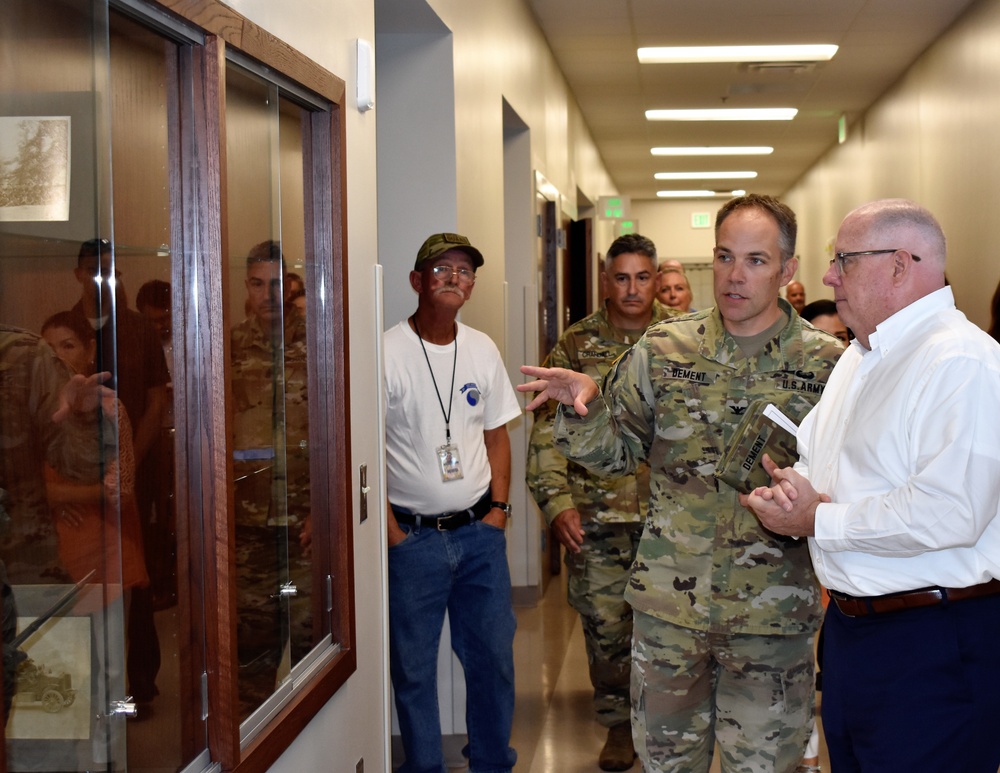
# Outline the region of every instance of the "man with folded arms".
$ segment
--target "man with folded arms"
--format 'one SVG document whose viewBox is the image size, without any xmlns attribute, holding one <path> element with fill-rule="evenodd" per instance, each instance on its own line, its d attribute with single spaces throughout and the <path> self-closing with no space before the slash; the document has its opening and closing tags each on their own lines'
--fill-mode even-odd
<svg viewBox="0 0 1000 773">
<path fill-rule="evenodd" d="M 794 468 L 772 469 L 775 486 L 755 490 L 747 500 L 768 530 L 797 537 L 807 536 L 816 572 L 833 597 L 825 621 L 823 725 L 834 771 L 918 770 L 922 773 L 996 773 L 1000 759 L 996 730 L 1000 725 L 1000 517 L 1000 446 L 996 427 L 1000 409 L 1000 346 L 956 309 L 952 292 L 945 284 L 945 236 L 931 213 L 909 200 L 891 199 L 869 203 L 851 212 L 841 225 L 825 283 L 833 288 L 840 317 L 857 337 L 837 365 L 819 403 L 803 422 L 798 435 L 800 461 Z"/>
</svg>

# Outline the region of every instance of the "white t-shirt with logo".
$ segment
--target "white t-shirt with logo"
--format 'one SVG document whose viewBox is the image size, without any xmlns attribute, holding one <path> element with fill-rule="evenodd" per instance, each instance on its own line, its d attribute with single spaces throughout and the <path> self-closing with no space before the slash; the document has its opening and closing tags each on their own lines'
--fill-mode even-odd
<svg viewBox="0 0 1000 773">
<path fill-rule="evenodd" d="M 491 472 L 483 432 L 501 427 L 522 412 L 496 345 L 486 334 L 457 322 L 457 359 L 454 342 L 442 346 L 423 341 L 426 357 L 418 337 L 405 320 L 386 332 L 384 339 L 386 384 L 387 488 L 389 501 L 417 513 L 430 515 L 464 509 L 476 503 L 489 487 Z M 445 413 L 450 410 L 451 443 L 458 449 L 463 477 L 457 480 L 443 481 L 437 449 L 446 443 Z M 428 360 L 435 375 L 432 381 Z M 453 361 L 454 365 L 454 385 L 452 389 Z"/>
</svg>

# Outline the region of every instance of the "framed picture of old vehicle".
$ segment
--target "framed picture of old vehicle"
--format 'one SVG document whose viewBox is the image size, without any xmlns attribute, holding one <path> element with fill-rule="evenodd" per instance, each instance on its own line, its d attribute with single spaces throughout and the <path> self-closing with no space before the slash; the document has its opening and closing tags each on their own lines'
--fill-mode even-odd
<svg viewBox="0 0 1000 773">
<path fill-rule="evenodd" d="M 108 726 L 114 715 L 109 706 L 119 688 L 114 684 L 124 682 L 122 670 L 123 653 L 109 651 L 103 631 L 122 625 L 121 597 L 108 603 L 108 596 L 101 585 L 81 583 L 77 585 L 12 585 L 18 610 L 18 635 L 13 641 L 16 650 L 5 647 L 4 669 L 15 669 L 16 689 L 5 731 L 8 750 L 7 770 L 13 771 L 74 770 L 80 760 L 91 760 L 106 753 L 109 741 Z"/>
</svg>

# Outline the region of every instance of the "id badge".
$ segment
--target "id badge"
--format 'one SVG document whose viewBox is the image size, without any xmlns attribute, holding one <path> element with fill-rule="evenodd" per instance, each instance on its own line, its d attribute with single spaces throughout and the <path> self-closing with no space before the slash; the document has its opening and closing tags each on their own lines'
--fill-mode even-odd
<svg viewBox="0 0 1000 773">
<path fill-rule="evenodd" d="M 447 482 L 462 479 L 463 475 L 460 458 L 457 446 L 449 443 L 437 448 L 437 455 L 440 467 L 443 482 Z"/>
</svg>

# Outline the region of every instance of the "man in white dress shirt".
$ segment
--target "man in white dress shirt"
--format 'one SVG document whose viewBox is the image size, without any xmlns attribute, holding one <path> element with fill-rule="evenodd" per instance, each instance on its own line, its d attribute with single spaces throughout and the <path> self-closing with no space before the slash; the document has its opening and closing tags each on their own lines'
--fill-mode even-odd
<svg viewBox="0 0 1000 773">
<path fill-rule="evenodd" d="M 851 212 L 842 223 L 824 283 L 833 288 L 840 318 L 857 336 L 838 363 L 818 404 L 803 422 L 798 436 L 801 459 L 794 469 L 773 470 L 774 486 L 756 490 L 747 500 L 766 527 L 786 535 L 807 536 L 818 577 L 833 596 L 825 624 L 823 723 L 834 771 L 905 770 L 928 772 L 996 773 L 1000 759 L 996 731 L 1000 724 L 1000 473 L 1000 346 L 956 309 L 951 289 L 945 285 L 945 236 L 930 212 L 904 199 L 871 202 Z"/>
</svg>

